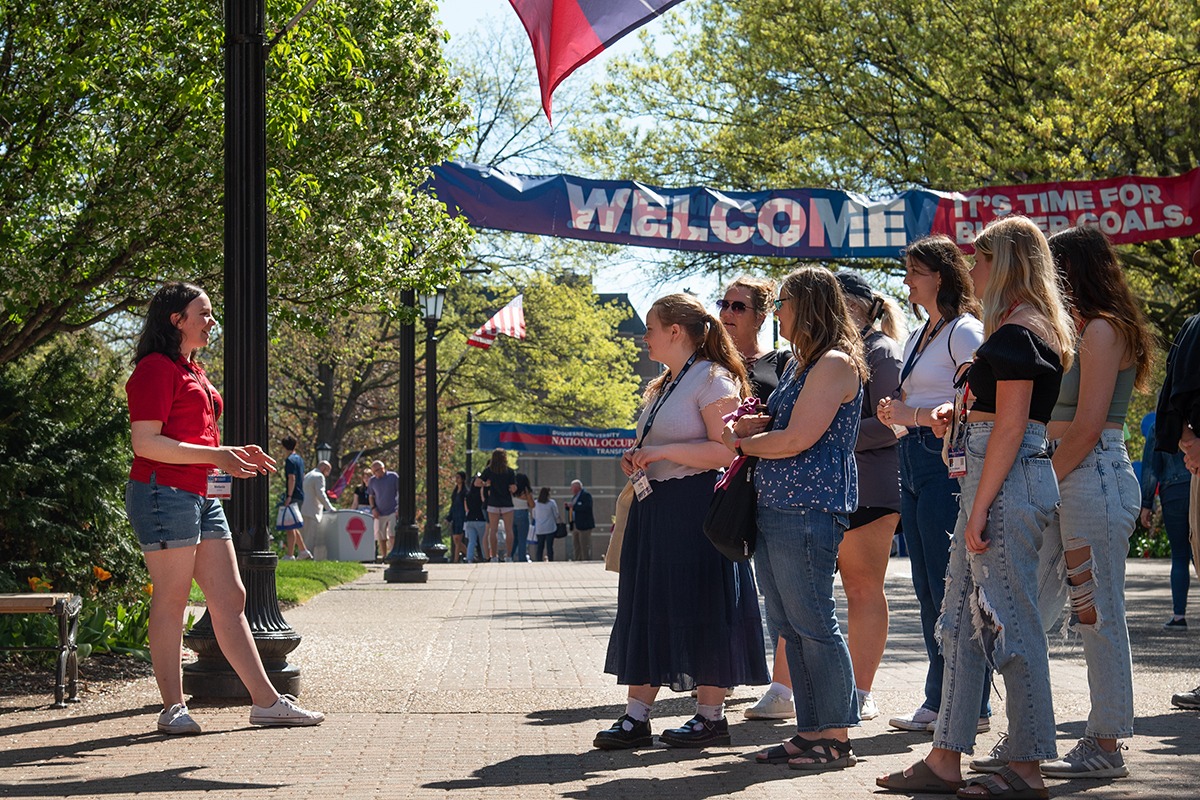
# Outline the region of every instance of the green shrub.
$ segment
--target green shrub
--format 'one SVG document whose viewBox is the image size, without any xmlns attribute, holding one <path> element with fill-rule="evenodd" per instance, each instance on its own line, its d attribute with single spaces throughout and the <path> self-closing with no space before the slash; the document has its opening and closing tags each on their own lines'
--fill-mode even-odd
<svg viewBox="0 0 1200 800">
<path fill-rule="evenodd" d="M 147 581 L 142 556 L 123 512 L 123 492 L 130 460 L 127 415 L 119 384 L 120 372 L 115 356 L 92 336 L 64 336 L 16 361 L 0 366 L 0 464 L 4 465 L 5 490 L 0 492 L 0 574 L 0 591 L 71 591 L 110 609 L 137 601 Z"/>
</svg>

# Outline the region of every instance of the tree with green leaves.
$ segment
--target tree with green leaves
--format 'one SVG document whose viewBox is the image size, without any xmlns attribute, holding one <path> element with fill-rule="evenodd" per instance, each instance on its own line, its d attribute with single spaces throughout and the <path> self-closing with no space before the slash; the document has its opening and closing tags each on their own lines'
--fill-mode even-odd
<svg viewBox="0 0 1200 800">
<path fill-rule="evenodd" d="M 686 3 L 659 34 L 674 41 L 674 50 L 647 44 L 640 56 L 616 66 L 595 93 L 598 117 L 574 132 L 579 151 L 595 169 L 663 185 L 702 183 L 729 189 L 818 186 L 868 193 L 888 193 L 916 186 L 961 191 L 990 185 L 1092 179 L 1125 174 L 1178 175 L 1200 165 L 1200 36 L 1194 0 L 1135 0 L 1121 4 L 1091 0 L 729 0 Z M 1153 317 L 1168 333 L 1200 304 L 1200 279 L 1185 265 L 1197 242 L 1174 240 L 1120 248 Z M 712 271 L 729 264 L 729 257 L 680 256 L 672 267 Z"/>
<path fill-rule="evenodd" d="M 87 0 L 66 4 L 33 0 L 0 8 L 0 248 L 7 254 L 5 289 L 0 296 L 0 364 L 19 357 L 58 332 L 81 330 L 140 306 L 163 278 L 185 278 L 203 284 L 219 303 L 222 271 L 223 102 L 221 5 L 201 0 L 161 0 L 145 3 Z M 428 167 L 452 153 L 454 139 L 443 136 L 464 114 L 441 54 L 443 39 L 431 0 L 324 0 L 272 49 L 267 60 L 269 249 L 272 308 L 287 323 L 305 325 L 312 307 L 336 312 L 365 307 L 395 309 L 395 287 L 444 281 L 471 237 L 465 225 L 447 218 L 442 206 L 420 190 Z M 299 11 L 304 0 L 272 3 L 275 28 Z"/>
</svg>

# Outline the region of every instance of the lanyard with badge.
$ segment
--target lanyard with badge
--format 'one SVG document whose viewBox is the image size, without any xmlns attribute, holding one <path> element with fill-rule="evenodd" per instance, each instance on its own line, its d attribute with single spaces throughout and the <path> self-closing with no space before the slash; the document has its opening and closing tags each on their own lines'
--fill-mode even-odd
<svg viewBox="0 0 1200 800">
<path fill-rule="evenodd" d="M 231 499 L 233 477 L 215 467 L 208 471 L 206 497 L 214 499 Z M 213 426 L 215 431 L 217 413 L 215 400 L 202 370 L 198 371 L 189 362 L 187 368 L 206 395 L 212 412 Z"/>
<path fill-rule="evenodd" d="M 678 374 L 666 388 L 656 399 L 648 415 L 641 434 L 634 446 L 634 450 L 641 448 L 654 423 L 656 417 L 670 395 L 696 360 L 699 354 L 699 350 L 691 355 Z M 653 491 L 644 469 L 639 468 L 629 476 L 637 498 L 639 501 L 650 495 Z"/>
</svg>

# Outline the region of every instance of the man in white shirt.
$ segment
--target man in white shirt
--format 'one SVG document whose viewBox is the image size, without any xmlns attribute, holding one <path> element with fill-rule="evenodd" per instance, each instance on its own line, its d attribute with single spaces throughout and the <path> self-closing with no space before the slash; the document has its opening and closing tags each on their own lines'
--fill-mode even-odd
<svg viewBox="0 0 1200 800">
<path fill-rule="evenodd" d="M 303 487 L 304 499 L 302 507 L 302 514 L 306 522 L 312 520 L 319 523 L 325 511 L 332 512 L 336 510 L 330 501 L 326 492 L 326 477 L 331 473 L 331 465 L 329 461 L 321 460 L 316 468 L 306 473 L 303 479 Z"/>
</svg>

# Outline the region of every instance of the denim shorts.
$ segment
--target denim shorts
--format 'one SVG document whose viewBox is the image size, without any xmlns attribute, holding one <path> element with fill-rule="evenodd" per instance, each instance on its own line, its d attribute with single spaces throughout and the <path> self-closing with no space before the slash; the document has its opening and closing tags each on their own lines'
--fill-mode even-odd
<svg viewBox="0 0 1200 800">
<path fill-rule="evenodd" d="M 158 485 L 152 472 L 149 483 L 128 480 L 125 495 L 126 511 L 132 527 L 144 552 L 182 547 L 196 546 L 202 540 L 233 539 L 220 501 L 176 488 Z"/>
</svg>

